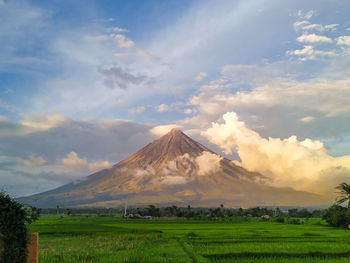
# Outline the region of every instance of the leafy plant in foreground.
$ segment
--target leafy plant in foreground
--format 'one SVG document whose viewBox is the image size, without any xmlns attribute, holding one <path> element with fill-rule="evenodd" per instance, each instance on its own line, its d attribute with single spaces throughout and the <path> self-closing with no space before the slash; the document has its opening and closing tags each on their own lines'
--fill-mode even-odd
<svg viewBox="0 0 350 263">
<path fill-rule="evenodd" d="M 350 185 L 344 182 L 335 188 L 338 190 L 337 192 L 339 195 L 336 200 L 335 204 L 340 205 L 346 202 L 347 202 L 347 207 L 350 208 Z"/>
<path fill-rule="evenodd" d="M 40 213 L 40 209 L 30 206 L 25 206 L 13 199 L 7 194 L 3 192 L 0 192 L 0 232 L 2 241 L 2 245 L 0 258 L 0 262 L 13 263 L 25 263 L 27 256 L 27 244 L 28 240 L 27 231 L 27 224 L 30 224 L 39 218 Z"/>
</svg>

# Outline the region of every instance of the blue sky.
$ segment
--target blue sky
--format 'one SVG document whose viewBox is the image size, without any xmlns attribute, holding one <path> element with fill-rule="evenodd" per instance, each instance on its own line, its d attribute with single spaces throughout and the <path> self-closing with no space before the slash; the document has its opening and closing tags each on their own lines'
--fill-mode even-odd
<svg viewBox="0 0 350 263">
<path fill-rule="evenodd" d="M 298 187 L 297 183 L 284 180 L 280 174 L 293 174 L 295 163 L 278 171 L 268 167 L 261 171 L 255 164 L 244 162 L 248 155 L 241 150 L 247 145 L 211 138 L 207 131 L 213 127 L 212 123 L 224 123 L 223 116 L 228 112 L 235 112 L 240 122 L 263 138 L 273 138 L 282 142 L 293 136 L 297 136 L 297 142 L 291 142 L 299 153 L 307 150 L 307 158 L 317 161 L 314 179 L 335 167 L 341 167 L 341 174 L 334 182 L 348 172 L 348 157 L 350 153 L 350 22 L 349 18 L 350 4 L 347 0 L 309 1 L 248 1 L 95 1 L 20 1 L 0 0 L 0 170 L 0 185 L 14 195 L 29 194 L 49 189 L 76 179 L 119 161 L 158 136 L 170 127 L 178 126 L 190 135 L 218 152 L 231 158 L 237 158 L 245 168 L 273 175 L 276 185 Z M 266 157 L 277 147 L 272 139 L 266 147 L 262 147 L 263 140 L 257 139 L 254 148 L 264 149 Z M 313 142 L 322 141 L 323 147 L 310 148 L 312 144 L 301 143 L 309 138 Z M 281 150 L 272 156 L 284 156 Z M 229 144 L 233 151 L 226 151 Z M 260 162 L 262 157 L 253 156 Z M 320 163 L 329 163 L 326 168 Z"/>
</svg>

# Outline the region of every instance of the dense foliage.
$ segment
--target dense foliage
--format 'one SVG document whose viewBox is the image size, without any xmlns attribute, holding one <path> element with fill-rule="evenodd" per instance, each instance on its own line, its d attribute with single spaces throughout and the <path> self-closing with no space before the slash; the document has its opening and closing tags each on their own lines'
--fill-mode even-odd
<svg viewBox="0 0 350 263">
<path fill-rule="evenodd" d="M 260 217 L 268 215 L 268 216 L 276 218 L 276 222 L 295 222 L 287 219 L 292 217 L 305 218 L 318 218 L 323 216 L 325 210 L 316 210 L 310 211 L 306 209 L 291 209 L 283 211 L 277 207 L 273 209 L 264 207 L 256 207 L 245 209 L 241 208 L 237 209 L 231 208 L 226 208 L 222 205 L 216 208 L 194 208 L 190 206 L 184 207 L 171 206 L 169 207 L 155 207 L 153 204 L 145 208 L 129 208 L 127 213 L 134 214 L 138 214 L 142 216 L 165 217 L 182 217 L 190 219 L 224 220 L 230 221 L 231 219 L 239 217 Z"/>
<path fill-rule="evenodd" d="M 334 205 L 329 208 L 326 211 L 323 217 L 329 225 L 336 227 L 348 227 L 349 224 L 350 226 L 350 209 L 342 206 L 336 205 Z"/>
<path fill-rule="evenodd" d="M 7 194 L 3 192 L 0 192 L 0 232 L 2 236 L 2 243 L 3 247 L 1 253 L 1 258 L 0 262 L 13 263 L 22 263 L 26 262 L 27 252 L 27 248 L 26 250 L 28 240 L 27 231 L 27 224 L 31 223 L 39 218 L 40 211 L 41 210 L 30 206 L 25 206 L 13 199 Z"/>
</svg>

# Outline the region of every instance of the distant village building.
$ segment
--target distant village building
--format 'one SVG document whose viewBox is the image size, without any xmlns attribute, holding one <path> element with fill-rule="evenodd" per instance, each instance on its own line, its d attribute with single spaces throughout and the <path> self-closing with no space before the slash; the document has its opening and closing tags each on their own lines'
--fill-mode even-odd
<svg viewBox="0 0 350 263">
<path fill-rule="evenodd" d="M 262 218 L 261 219 L 265 221 L 269 221 L 271 217 L 268 215 L 264 215 L 260 217 Z"/>
<path fill-rule="evenodd" d="M 142 216 L 139 214 L 129 214 L 125 216 L 125 218 L 130 219 L 151 219 L 154 217 L 150 216 Z"/>
</svg>

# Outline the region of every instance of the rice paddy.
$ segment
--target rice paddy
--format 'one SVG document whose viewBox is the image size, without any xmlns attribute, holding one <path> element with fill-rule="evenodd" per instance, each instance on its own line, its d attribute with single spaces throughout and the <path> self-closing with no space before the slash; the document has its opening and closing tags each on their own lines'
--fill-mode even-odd
<svg viewBox="0 0 350 263">
<path fill-rule="evenodd" d="M 103 263 L 112 262 L 222 262 L 267 262 L 271 263 L 296 262 L 350 262 L 350 231 L 328 227 L 321 219 L 310 219 L 303 225 L 296 225 L 273 222 L 262 222 L 256 218 L 239 218 L 233 222 L 225 222 L 190 220 L 127 220 L 118 215 L 110 216 L 99 216 L 95 215 L 76 216 L 45 215 L 29 228 L 33 232 L 40 232 L 40 246 L 39 259 L 41 263 L 99 262 Z"/>
</svg>

